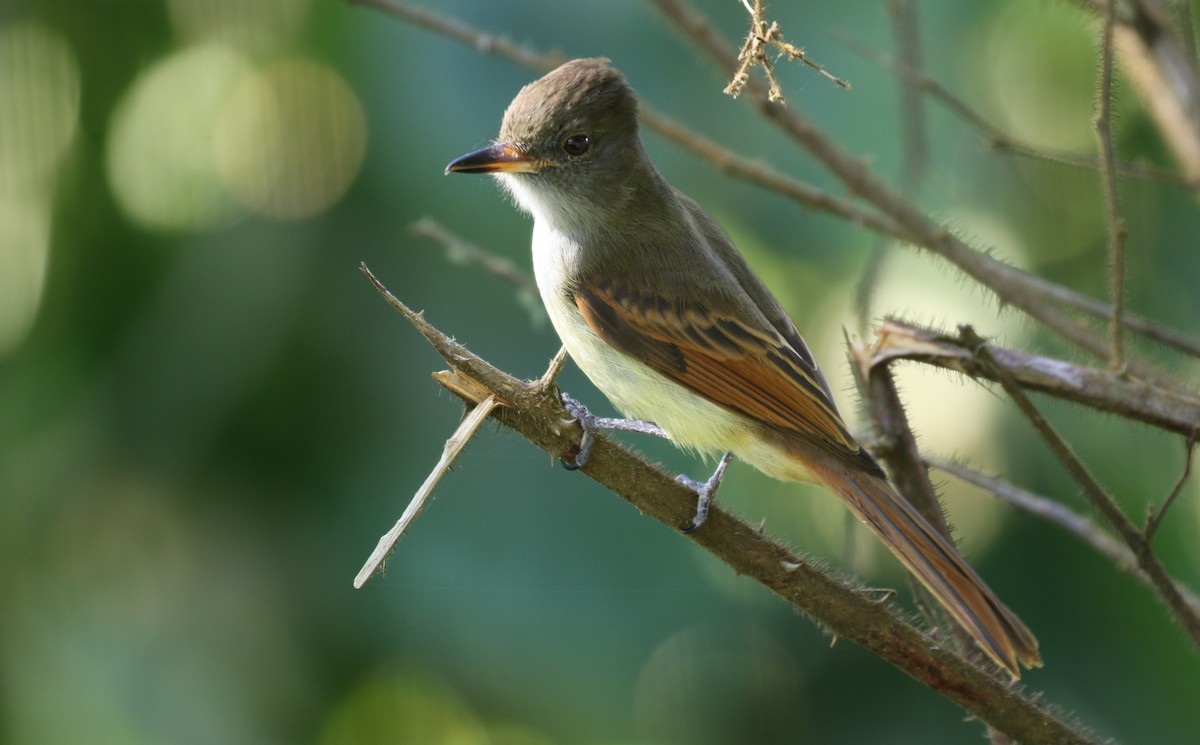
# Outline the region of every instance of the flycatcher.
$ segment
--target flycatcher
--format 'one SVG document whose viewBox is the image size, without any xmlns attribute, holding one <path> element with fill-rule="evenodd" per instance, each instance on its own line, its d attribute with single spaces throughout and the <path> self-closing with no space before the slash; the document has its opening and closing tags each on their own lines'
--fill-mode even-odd
<svg viewBox="0 0 1200 745">
<path fill-rule="evenodd" d="M 572 60 L 522 89 L 505 112 L 498 141 L 452 162 L 446 172 L 493 173 L 534 221 L 532 252 L 537 285 L 553 325 L 574 361 L 624 416 L 658 425 L 615 427 L 660 432 L 680 446 L 705 453 L 724 453 L 717 473 L 705 484 L 691 482 L 701 497 L 695 526 L 699 525 L 731 453 L 776 479 L 820 482 L 837 495 L 972 636 L 987 655 L 1017 679 L 1021 668 L 1041 666 L 1037 641 L 1024 624 L 994 594 L 952 545 L 892 488 L 880 467 L 849 433 L 810 350 L 783 309 L 719 227 L 693 200 L 671 187 L 650 162 L 639 138 L 636 97 L 622 75 L 601 59 Z M 586 431 L 576 465 L 581 465 L 596 427 L 612 426 L 614 420 L 597 420 L 567 398 Z"/>
</svg>

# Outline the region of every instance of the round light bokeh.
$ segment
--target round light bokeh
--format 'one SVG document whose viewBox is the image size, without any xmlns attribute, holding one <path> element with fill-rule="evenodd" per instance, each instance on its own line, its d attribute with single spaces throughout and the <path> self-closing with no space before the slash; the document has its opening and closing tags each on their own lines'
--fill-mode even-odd
<svg viewBox="0 0 1200 745">
<path fill-rule="evenodd" d="M 59 168 L 74 142 L 79 123 L 80 81 L 79 67 L 66 42 L 55 33 L 35 23 L 18 23 L 0 29 L 0 357 L 17 347 L 32 327 L 42 300 L 51 239 L 51 212 Z"/>
<path fill-rule="evenodd" d="M 222 108 L 239 82 L 252 74 L 253 68 L 247 58 L 226 46 L 211 45 L 188 47 L 164 59 L 145 71 L 127 92 L 115 111 L 108 144 L 108 176 L 117 201 L 128 215 L 146 227 L 174 230 L 199 230 L 225 226 L 239 214 L 236 203 L 218 178 L 213 156 L 213 132 Z"/>
<path fill-rule="evenodd" d="M 366 142 L 365 114 L 358 98 L 341 77 L 325 66 L 311 60 L 296 58 L 277 62 L 244 79 L 221 110 L 214 135 L 215 163 L 222 182 L 242 205 L 255 212 L 269 217 L 297 219 L 317 214 L 341 198 L 361 168 Z"/>
</svg>

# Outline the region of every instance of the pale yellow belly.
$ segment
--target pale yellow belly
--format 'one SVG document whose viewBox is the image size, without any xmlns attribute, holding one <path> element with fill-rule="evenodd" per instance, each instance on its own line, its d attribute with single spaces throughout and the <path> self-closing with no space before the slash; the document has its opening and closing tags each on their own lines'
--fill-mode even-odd
<svg viewBox="0 0 1200 745">
<path fill-rule="evenodd" d="M 625 417 L 657 423 L 675 444 L 707 456 L 720 455 L 727 451 L 774 478 L 790 481 L 814 481 L 807 468 L 784 450 L 757 437 L 753 428 L 741 416 L 728 411 L 694 394 L 606 344 L 593 333 L 574 304 L 565 299 L 563 289 L 572 273 L 567 267 L 580 252 L 570 236 L 556 230 L 545 220 L 538 218 L 535 222 L 533 238 L 533 263 L 538 287 L 551 322 L 575 363 Z"/>
<path fill-rule="evenodd" d="M 813 477 L 801 463 L 781 448 L 761 440 L 744 418 L 720 407 L 678 385 L 641 363 L 612 348 L 597 337 L 574 307 L 561 307 L 558 312 L 549 311 L 552 322 L 575 363 L 625 417 L 654 422 L 665 431 L 673 443 L 704 455 L 719 455 L 727 451 L 773 478 L 790 481 L 814 481 Z"/>
</svg>

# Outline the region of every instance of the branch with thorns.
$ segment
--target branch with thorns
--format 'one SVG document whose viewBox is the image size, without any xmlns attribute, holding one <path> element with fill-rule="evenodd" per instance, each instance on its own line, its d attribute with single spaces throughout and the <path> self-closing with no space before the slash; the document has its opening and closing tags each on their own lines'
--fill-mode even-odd
<svg viewBox="0 0 1200 745">
<path fill-rule="evenodd" d="M 786 56 L 790 61 L 800 61 L 843 89 L 849 90 L 851 86 L 848 82 L 831 74 L 821 65 L 811 60 L 802 49 L 785 40 L 778 22 L 772 21 L 769 25 L 764 16 L 766 4 L 761 0 L 754 0 L 753 6 L 746 0 L 741 1 L 751 16 L 750 30 L 738 55 L 740 65 L 724 92 L 736 99 L 748 83 L 750 70 L 760 66 L 769 82 L 769 97 L 771 101 L 786 104 L 786 100 L 774 71 L 774 61 L 768 55 L 769 48 L 774 47 L 778 50 L 775 59 Z"/>
</svg>

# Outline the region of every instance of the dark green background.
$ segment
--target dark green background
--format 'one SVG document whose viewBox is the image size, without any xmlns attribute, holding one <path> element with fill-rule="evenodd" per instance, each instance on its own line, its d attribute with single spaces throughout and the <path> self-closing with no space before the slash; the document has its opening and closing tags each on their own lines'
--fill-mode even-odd
<svg viewBox="0 0 1200 745">
<path fill-rule="evenodd" d="M 314 217 L 286 221 L 242 212 L 225 225 L 195 230 L 151 228 L 124 211 L 111 189 L 106 154 L 117 105 L 147 70 L 190 45 L 161 3 L 40 1 L 0 5 L 0 31 L 35 21 L 67 43 L 79 71 L 79 129 L 51 180 L 51 240 L 45 286 L 32 330 L 0 358 L 0 737 L 7 743 L 666 743 L 919 743 L 979 741 L 981 730 L 952 705 L 846 641 L 836 643 L 771 595 L 513 435 L 486 424 L 393 556 L 386 576 L 355 592 L 350 579 L 433 465 L 462 408 L 428 378 L 443 363 L 357 272 L 364 260 L 400 298 L 502 369 L 534 378 L 558 348 L 552 330 L 491 275 L 450 263 L 433 243 L 407 235 L 406 226 L 425 215 L 527 268 L 529 224 L 486 178 L 442 177 L 445 163 L 493 137 L 506 103 L 534 74 L 367 9 L 326 2 L 305 3 L 295 32 L 248 55 L 255 65 L 301 55 L 337 71 L 361 102 L 367 129 L 365 160 L 343 199 Z M 1193 646 L 1145 587 L 1063 532 L 968 491 L 950 506 L 972 561 L 1039 636 L 1047 666 L 1025 682 L 1105 736 L 1131 743 L 1194 743 L 1200 670 Z M 1091 148 L 1095 24 L 1063 3 L 920 3 L 927 69 L 996 121 L 1037 142 Z M 744 153 L 840 195 L 844 189 L 744 105 L 720 94 L 725 81 L 643 2 L 458 2 L 438 8 L 542 50 L 612 58 L 651 105 Z M 979 134 L 930 103 L 931 167 L 914 200 L 984 247 L 1003 234 L 1021 251 L 1000 253 L 1065 284 L 1103 298 L 1106 279 L 1101 195 L 1096 175 L 986 151 Z M 645 139 L 663 174 L 722 220 L 811 336 L 841 397 L 852 402 L 836 338 L 859 325 L 846 300 L 876 243 L 876 236 L 721 175 L 659 137 Z M 895 79 L 847 49 L 843 36 L 894 49 L 883 2 L 778 4 L 771 11 L 786 35 L 854 87 L 846 93 L 795 64 L 779 63 L 788 102 L 894 183 L 903 159 Z M 1200 333 L 1200 215 L 1186 191 L 1130 181 L 1122 191 L 1129 223 L 1129 307 L 1192 334 Z M 1167 492 L 1182 468 L 1182 443 L 1111 416 L 1045 403 L 1055 422 L 1135 519 Z M 897 569 L 833 513 L 819 537 L 807 517 L 832 499 L 818 488 L 778 485 L 735 465 L 720 498 L 788 542 L 885 586 L 905 587 Z M 951 410 L 949 430 L 926 440 L 954 450 L 955 426 L 974 433 L 958 453 L 1090 514 L 1051 456 L 1001 400 L 983 392 L 969 400 L 992 411 Z M 911 300 L 880 300 L 872 310 L 951 326 L 962 319 L 941 295 L 976 297 L 979 329 L 1044 353 L 1074 354 L 1011 313 L 1002 316 L 954 273 L 928 257 L 884 269 Z M 1177 578 L 1198 585 L 1200 493 L 1190 484 L 1160 531 L 1158 552 Z M 1118 132 L 1122 155 L 1170 162 L 1131 90 L 1120 88 Z M 740 39 L 746 18 L 738 2 L 700 2 L 724 37 Z M 708 467 L 659 443 L 630 440 L 671 467 L 699 477 Z M 598 393 L 570 366 L 562 387 L 607 413 Z M 1143 348 L 1190 387 L 1198 366 Z M 940 405 L 937 395 L 908 401 L 915 418 Z M 945 373 L 932 375 L 934 388 L 971 389 Z M 988 510 L 976 538 L 968 514 Z"/>
</svg>

